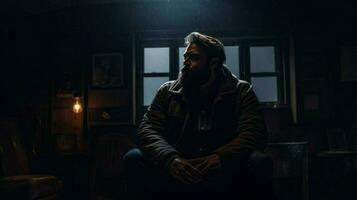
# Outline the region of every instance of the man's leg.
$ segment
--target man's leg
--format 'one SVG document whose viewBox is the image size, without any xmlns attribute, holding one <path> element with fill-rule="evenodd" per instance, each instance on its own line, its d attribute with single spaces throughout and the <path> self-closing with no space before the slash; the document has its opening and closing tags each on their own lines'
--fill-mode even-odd
<svg viewBox="0 0 357 200">
<path fill-rule="evenodd" d="M 138 148 L 134 148 L 126 153 L 123 158 L 125 175 L 128 195 L 135 199 L 139 198 L 138 194 L 146 193 L 147 187 L 147 170 L 144 165 L 144 158 L 142 153 Z"/>
<path fill-rule="evenodd" d="M 194 197 L 200 197 L 197 199 L 205 199 L 209 200 L 222 199 L 244 199 L 243 196 L 244 188 L 240 185 L 244 183 L 244 179 L 242 174 L 244 174 L 244 166 L 246 165 L 247 155 L 245 158 L 241 157 L 237 158 L 226 158 L 224 162 L 222 163 L 222 167 L 218 169 L 208 172 L 205 177 L 203 181 L 197 184 L 193 185 L 192 190 L 191 190 Z"/>
<path fill-rule="evenodd" d="M 228 196 L 233 196 L 242 199 L 253 199 L 251 200 L 260 199 L 258 200 L 264 199 L 271 200 L 275 199 L 272 187 L 272 177 L 273 163 L 271 158 L 263 152 L 255 151 L 250 154 L 248 154 L 239 158 L 230 159 L 226 160 L 222 168 L 209 175 L 205 181 L 197 185 L 198 191 L 211 197 L 207 199 L 223 199 L 229 199 Z"/>
<path fill-rule="evenodd" d="M 174 193 L 181 192 L 184 188 L 182 184 L 170 177 L 163 175 L 163 173 L 151 166 L 145 158 L 141 150 L 136 148 L 127 152 L 123 157 L 125 174 L 126 176 L 127 190 L 129 195 L 136 199 L 150 199 L 151 197 L 155 197 L 155 199 L 162 198 L 167 198 L 165 194 L 170 193 Z"/>
</svg>

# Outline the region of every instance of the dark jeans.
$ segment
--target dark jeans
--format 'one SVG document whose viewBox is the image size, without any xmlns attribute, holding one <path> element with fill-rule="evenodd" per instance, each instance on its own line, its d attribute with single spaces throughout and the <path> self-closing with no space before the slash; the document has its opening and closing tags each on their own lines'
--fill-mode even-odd
<svg viewBox="0 0 357 200">
<path fill-rule="evenodd" d="M 223 199 L 230 196 L 237 197 L 236 199 L 263 199 L 267 200 L 271 199 L 275 199 L 272 187 L 272 175 L 273 163 L 271 158 L 264 153 L 259 151 L 255 151 L 246 156 L 242 156 L 239 160 L 226 160 L 223 164 L 222 168 L 208 175 L 206 179 L 198 184 L 186 185 L 171 177 L 167 171 L 159 171 L 148 162 L 138 148 L 135 148 L 126 153 L 124 157 L 124 164 L 127 181 L 128 193 L 138 199 L 151 199 L 168 198 L 169 193 L 171 194 L 170 199 L 174 197 L 177 199 Z"/>
</svg>

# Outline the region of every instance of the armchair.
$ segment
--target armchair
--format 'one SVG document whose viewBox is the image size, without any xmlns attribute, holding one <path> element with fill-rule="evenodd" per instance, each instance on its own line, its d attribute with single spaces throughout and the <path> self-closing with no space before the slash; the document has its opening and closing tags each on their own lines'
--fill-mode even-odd
<svg viewBox="0 0 357 200">
<path fill-rule="evenodd" d="M 20 139 L 16 133 L 17 128 L 16 125 L 16 120 L 12 118 L 8 118 L 0 117 L 0 199 L 10 199 L 33 200 L 33 199 L 40 200 L 58 200 L 61 196 L 61 182 L 54 176 L 49 175 L 31 174 L 27 156 Z"/>
</svg>

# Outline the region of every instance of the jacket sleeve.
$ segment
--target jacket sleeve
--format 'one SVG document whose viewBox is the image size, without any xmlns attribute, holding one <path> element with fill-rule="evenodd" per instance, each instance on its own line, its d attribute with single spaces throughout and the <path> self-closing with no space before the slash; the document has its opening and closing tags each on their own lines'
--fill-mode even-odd
<svg viewBox="0 0 357 200">
<path fill-rule="evenodd" d="M 236 105 L 237 106 L 236 111 L 237 119 L 236 124 L 236 128 L 237 136 L 233 140 L 221 147 L 213 151 L 218 154 L 224 163 L 225 158 L 238 156 L 244 153 L 251 152 L 255 150 L 262 150 L 266 147 L 267 141 L 267 136 L 265 120 L 261 110 L 260 105 L 256 96 L 252 89 L 252 87 L 249 83 L 245 82 L 239 82 L 238 85 Z"/>
<path fill-rule="evenodd" d="M 144 115 L 138 131 L 138 143 L 139 147 L 143 152 L 146 157 L 155 165 L 163 169 L 168 165 L 170 161 L 179 156 L 179 152 L 171 145 L 166 141 L 165 134 L 167 127 L 167 123 L 168 119 L 166 111 L 168 107 L 169 101 L 169 90 L 168 92 L 169 83 L 164 83 L 159 89 L 151 105 L 149 106 L 147 111 Z"/>
</svg>

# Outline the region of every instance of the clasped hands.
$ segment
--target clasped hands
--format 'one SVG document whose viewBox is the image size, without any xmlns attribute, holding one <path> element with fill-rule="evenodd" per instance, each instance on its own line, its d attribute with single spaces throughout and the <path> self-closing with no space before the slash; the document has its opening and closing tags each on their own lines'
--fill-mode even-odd
<svg viewBox="0 0 357 200">
<path fill-rule="evenodd" d="M 185 184 L 193 184 L 202 181 L 206 174 L 210 171 L 217 169 L 221 167 L 221 162 L 220 158 L 217 154 L 213 154 L 211 155 L 192 159 L 176 158 L 170 163 L 169 168 L 169 172 L 172 176 L 180 181 Z"/>
</svg>

